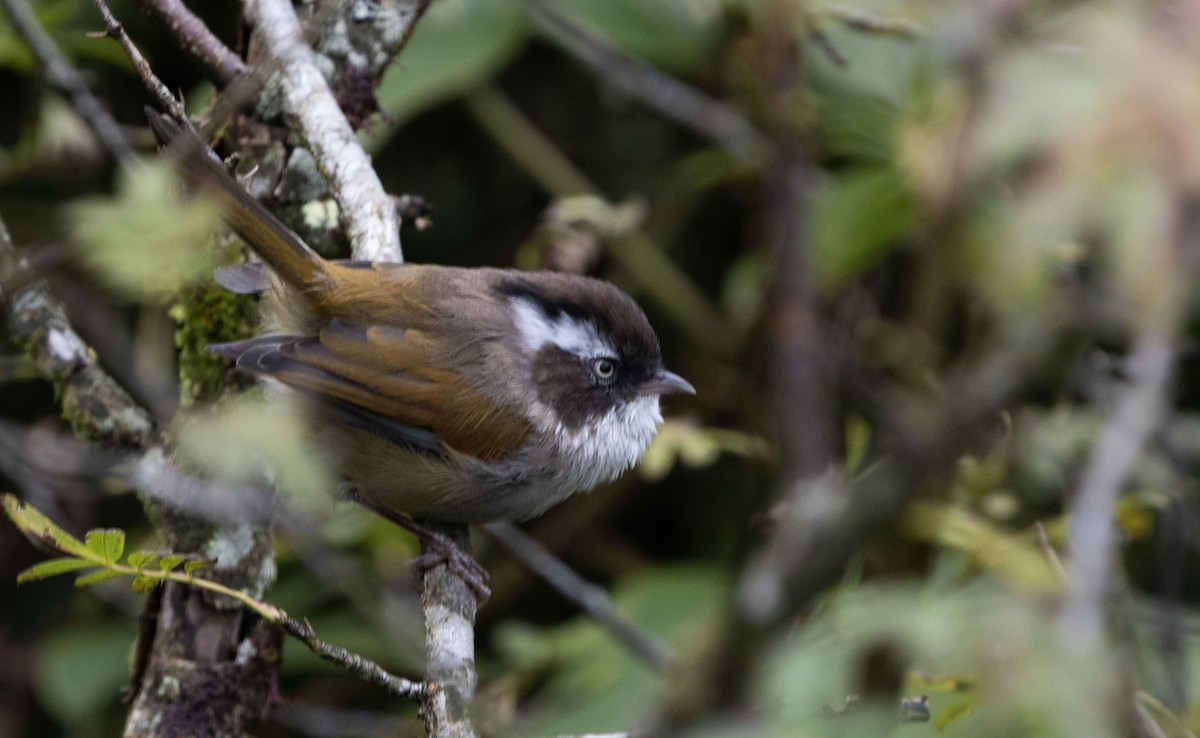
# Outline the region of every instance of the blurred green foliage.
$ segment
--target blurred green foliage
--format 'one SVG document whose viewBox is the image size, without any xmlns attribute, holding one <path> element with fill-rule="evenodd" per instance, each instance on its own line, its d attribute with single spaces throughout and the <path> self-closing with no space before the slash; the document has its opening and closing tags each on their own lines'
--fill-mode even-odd
<svg viewBox="0 0 1200 738">
<path fill-rule="evenodd" d="M 196 198 L 185 207 L 178 207 L 178 180 L 170 165 L 163 160 L 139 165 L 123 173 L 115 199 L 95 198 L 76 203 L 71 210 L 72 230 L 81 247 L 81 255 L 86 264 L 108 283 L 135 298 L 161 298 L 178 293 L 183 287 L 210 275 L 216 263 L 216 254 L 210 246 L 215 229 L 221 223 L 218 205 Z M 175 217 L 163 217 L 174 212 Z"/>
<path fill-rule="evenodd" d="M 673 689 L 705 667 L 704 654 L 730 621 L 743 564 L 793 511 L 780 503 L 779 436 L 807 425 L 779 414 L 773 350 L 782 274 L 776 223 L 794 224 L 816 313 L 829 335 L 819 357 L 835 370 L 855 364 L 830 403 L 840 477 L 851 486 L 879 470 L 892 448 L 926 440 L 894 437 L 879 415 L 915 416 L 937 401 L 965 413 L 997 387 L 1017 386 L 1012 398 L 975 424 L 952 461 L 918 481 L 920 499 L 871 540 L 859 541 L 843 579 L 747 649 L 741 708 L 725 712 L 715 695 L 689 736 L 893 735 L 1098 736 L 1129 733 L 1119 696 L 1132 694 L 1171 738 L 1200 732 L 1195 521 L 1200 449 L 1196 205 L 1200 200 L 1200 20 L 1187 3 L 998 3 L 868 0 L 849 6 L 744 0 L 542 0 L 544 6 L 605 44 L 683 82 L 753 125 L 769 142 L 755 157 L 732 153 L 685 124 L 664 119 L 582 61 L 571 37 L 526 4 L 507 0 L 437 0 L 376 90 L 383 114 L 363 130 L 388 189 L 421 193 L 436 207 L 432 230 L 403 233 L 409 259 L 496 265 L 578 262 L 627 288 L 648 308 L 671 366 L 701 388 L 697 399 L 667 402 L 668 421 L 639 471 L 610 488 L 568 502 L 528 528 L 565 560 L 609 589 L 619 608 L 674 649 L 681 670 L 663 678 L 484 540 L 476 543 L 497 594 L 480 615 L 481 707 L 495 735 L 548 735 L 629 729 L 659 716 Z M 173 375 L 171 338 L 152 328 L 171 294 L 212 269 L 214 212 L 205 203 L 181 202 L 165 168 L 152 164 L 115 174 L 64 103 L 37 80 L 30 54 L 0 20 L 0 213 L 23 244 L 69 239 L 80 257 L 66 271 L 90 290 L 80 299 L 112 305 L 108 334 L 128 334 L 136 372 Z M 319 536 L 280 535 L 280 583 L 267 598 L 312 621 L 321 636 L 415 677 L 422 663 L 420 614 L 402 562 L 417 550 L 411 539 L 358 511 L 328 511 L 332 476 L 311 451 L 301 421 L 252 400 L 190 410 L 172 428 L 183 458 L 233 485 L 260 481 L 267 458 L 275 479 L 322 517 Z M 1146 332 L 1168 336 L 1179 351 L 1165 419 L 1131 468 L 1111 517 L 1121 544 L 1112 638 L 1099 653 L 1070 651 L 1056 607 L 1066 587 L 1036 531 L 1039 521 L 1071 574 L 1064 510 L 1131 371 L 1125 362 L 1131 342 Z M 32 667 L 12 657 L 15 689 L 32 697 L 18 721 L 37 736 L 98 736 L 121 721 L 117 693 L 126 670 L 136 601 L 105 587 L 86 606 L 48 607 L 50 582 L 0 590 L 0 622 L 30 649 Z M 141 127 L 141 89 L 113 42 L 84 34 L 101 26 L 84 0 L 37 2 L 38 18 L 124 123 Z M 336 709 L 410 713 L 288 643 L 282 689 L 287 696 Z M 183 90 L 195 110 L 212 90 L 166 36 L 139 25 L 133 1 L 114 4 L 171 88 Z M 892 653 L 905 667 L 901 695 L 929 695 L 932 724 L 899 724 L 894 697 L 867 694 L 856 707 L 870 653 Z M 91 490 L 63 498 L 79 529 L 119 527 L 138 540 L 152 535 L 134 504 Z M 803 198 L 781 207 L 771 199 L 779 140 L 792 134 L 803 149 Z M 0 383 L 2 414 L 26 421 L 56 412 L 23 384 Z M 231 42 L 237 5 L 225 0 L 195 8 Z M 679 274 L 636 274 L 628 254 L 666 260 Z M 1 587 L 38 559 L 23 549 L 0 568 Z M 772 50 L 794 43 L 797 69 L 781 70 Z M 175 314 L 190 326 L 209 303 L 194 300 Z M 193 359 L 209 334 L 199 330 L 183 340 Z M 981 364 L 982 387 L 954 382 Z M 1046 368 L 1021 353 L 1042 345 Z M 773 90 L 795 71 L 796 86 Z"/>
</svg>

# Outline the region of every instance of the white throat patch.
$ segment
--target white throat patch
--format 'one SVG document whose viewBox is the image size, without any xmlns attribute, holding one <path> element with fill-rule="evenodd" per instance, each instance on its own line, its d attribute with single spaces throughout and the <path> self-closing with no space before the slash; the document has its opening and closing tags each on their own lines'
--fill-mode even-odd
<svg viewBox="0 0 1200 738">
<path fill-rule="evenodd" d="M 514 321 L 523 348 L 532 354 L 548 344 L 553 344 L 570 353 L 582 358 L 616 356 L 615 348 L 603 337 L 591 322 L 578 320 L 564 313 L 553 319 L 548 318 L 536 303 L 526 298 L 515 297 L 510 300 L 514 313 Z"/>
</svg>

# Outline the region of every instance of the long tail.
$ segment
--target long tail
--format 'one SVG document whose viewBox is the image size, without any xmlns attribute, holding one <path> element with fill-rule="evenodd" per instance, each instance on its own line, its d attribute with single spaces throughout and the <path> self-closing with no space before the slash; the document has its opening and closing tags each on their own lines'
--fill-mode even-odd
<svg viewBox="0 0 1200 738">
<path fill-rule="evenodd" d="M 147 107 L 146 112 L 151 127 L 170 155 L 179 161 L 192 185 L 216 196 L 222 206 L 225 220 L 270 266 L 284 281 L 302 290 L 323 283 L 327 273 L 327 263 L 286 225 L 254 199 L 229 175 L 207 146 L 192 130 L 182 127 L 173 120 Z"/>
</svg>

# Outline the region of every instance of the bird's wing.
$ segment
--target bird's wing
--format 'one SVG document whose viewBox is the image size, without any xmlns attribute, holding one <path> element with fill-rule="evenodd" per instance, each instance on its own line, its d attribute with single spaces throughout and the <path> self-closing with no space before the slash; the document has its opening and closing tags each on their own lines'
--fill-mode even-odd
<svg viewBox="0 0 1200 738">
<path fill-rule="evenodd" d="M 427 359 L 429 338 L 421 331 L 377 325 L 363 328 L 333 319 L 315 336 L 265 335 L 209 348 L 236 361 L 238 367 L 256 374 L 268 376 L 301 391 L 325 400 L 334 421 L 376 434 L 400 444 L 425 451 L 441 452 L 443 443 L 457 451 L 486 460 L 504 459 L 522 445 L 531 429 L 528 419 L 488 400 L 451 370 L 432 369 Z"/>
</svg>

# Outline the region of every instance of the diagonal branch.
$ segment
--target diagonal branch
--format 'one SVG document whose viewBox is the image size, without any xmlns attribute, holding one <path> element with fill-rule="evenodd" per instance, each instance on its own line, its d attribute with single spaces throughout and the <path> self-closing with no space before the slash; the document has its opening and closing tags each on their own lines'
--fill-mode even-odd
<svg viewBox="0 0 1200 738">
<path fill-rule="evenodd" d="M 753 162 L 761 159 L 768 143 L 766 137 L 738 113 L 697 89 L 614 47 L 605 41 L 590 34 L 542 0 L 521 0 L 531 15 L 561 41 L 564 49 L 578 60 L 595 70 L 601 78 L 670 119 L 716 142 L 744 161 Z"/>
<path fill-rule="evenodd" d="M 167 87 L 153 74 L 148 62 L 133 43 L 104 0 L 93 0 L 93 3 L 101 14 L 105 22 L 105 35 L 118 42 L 130 60 L 148 92 L 162 109 L 169 111 L 176 118 L 182 120 L 186 119 L 183 107 Z"/>
<path fill-rule="evenodd" d="M 328 180 L 339 205 L 355 259 L 399 262 L 403 260 L 400 242 L 398 218 L 394 206 L 320 70 L 313 50 L 303 42 L 304 36 L 292 4 L 286 0 L 246 0 L 245 14 L 266 47 L 267 55 L 282 62 L 279 78 L 285 114 L 310 149 L 322 173 Z"/>
<path fill-rule="evenodd" d="M 664 644 L 642 629 L 618 610 L 603 588 L 586 581 L 538 542 L 512 523 L 492 523 L 482 527 L 486 532 L 505 546 L 530 569 L 608 630 L 634 654 L 662 673 L 671 667 L 674 657 Z"/>
<path fill-rule="evenodd" d="M 209 28 L 180 0 L 137 0 L 137 5 L 145 13 L 159 19 L 175 38 L 181 49 L 192 56 L 214 75 L 219 82 L 227 84 L 248 70 L 247 65 L 215 36 Z"/>
</svg>

